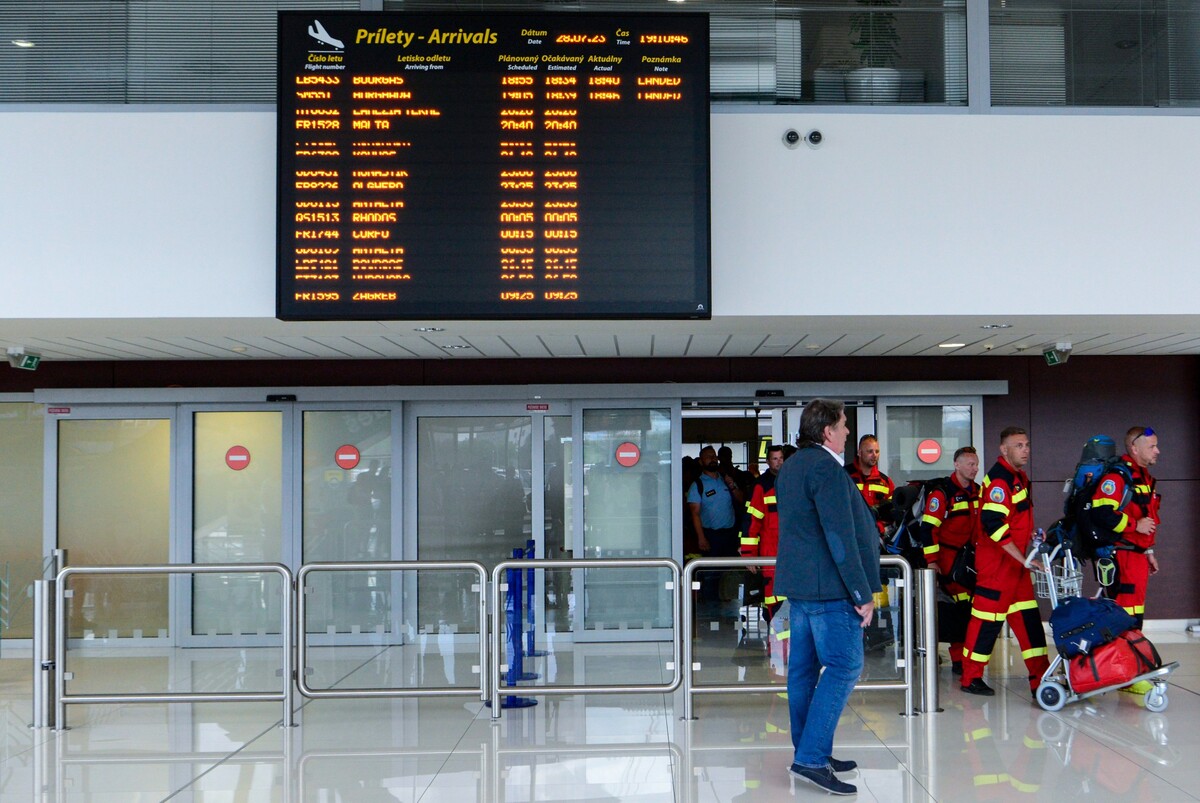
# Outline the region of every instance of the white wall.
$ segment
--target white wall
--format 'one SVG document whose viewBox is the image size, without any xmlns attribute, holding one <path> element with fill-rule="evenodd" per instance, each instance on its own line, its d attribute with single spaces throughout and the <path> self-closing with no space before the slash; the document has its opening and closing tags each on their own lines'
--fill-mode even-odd
<svg viewBox="0 0 1200 803">
<path fill-rule="evenodd" d="M 712 115 L 714 308 L 715 316 L 887 314 L 1193 314 L 1200 290 L 1197 216 L 1200 211 L 1200 116 L 732 113 L 721 111 Z M 274 113 L 264 112 L 52 111 L 0 113 L 0 316 L 8 318 L 274 317 Z M 787 128 L 822 130 L 826 141 L 818 148 L 785 149 L 781 137 Z"/>
</svg>

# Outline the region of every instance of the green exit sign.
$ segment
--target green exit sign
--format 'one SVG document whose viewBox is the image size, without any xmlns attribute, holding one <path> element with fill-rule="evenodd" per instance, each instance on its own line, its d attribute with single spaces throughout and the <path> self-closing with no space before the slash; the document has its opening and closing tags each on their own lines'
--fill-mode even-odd
<svg viewBox="0 0 1200 803">
<path fill-rule="evenodd" d="M 18 358 L 14 367 L 25 370 L 35 370 L 39 367 L 42 357 L 37 355 L 28 354 L 22 355 Z"/>
</svg>

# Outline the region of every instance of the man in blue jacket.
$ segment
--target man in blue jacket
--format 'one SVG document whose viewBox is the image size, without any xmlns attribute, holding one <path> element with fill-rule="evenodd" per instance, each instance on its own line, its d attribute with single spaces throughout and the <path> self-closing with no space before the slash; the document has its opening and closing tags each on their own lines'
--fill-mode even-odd
<svg viewBox="0 0 1200 803">
<path fill-rule="evenodd" d="M 794 757 L 791 774 L 828 792 L 843 795 L 856 794 L 856 787 L 838 779 L 833 773 L 856 769 L 856 762 L 831 757 L 836 724 L 861 673 L 864 660 L 862 630 L 871 623 L 874 611 L 873 594 L 881 590 L 878 535 L 873 516 L 842 464 L 848 430 L 842 402 L 816 398 L 806 406 L 801 417 L 799 451 L 785 462 L 775 483 L 780 531 L 774 593 L 789 598 L 791 630 L 788 687 Z"/>
</svg>

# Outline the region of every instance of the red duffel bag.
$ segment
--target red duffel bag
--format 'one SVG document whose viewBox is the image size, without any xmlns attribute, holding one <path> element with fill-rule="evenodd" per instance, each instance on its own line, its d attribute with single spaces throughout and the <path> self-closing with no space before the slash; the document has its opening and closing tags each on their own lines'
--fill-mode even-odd
<svg viewBox="0 0 1200 803">
<path fill-rule="evenodd" d="M 1135 677 L 1157 668 L 1162 664 L 1160 657 L 1152 643 L 1138 630 L 1129 630 L 1113 641 L 1094 649 L 1091 653 L 1076 656 L 1069 661 L 1069 678 L 1073 693 L 1080 694 L 1104 687 L 1126 685 Z"/>
</svg>

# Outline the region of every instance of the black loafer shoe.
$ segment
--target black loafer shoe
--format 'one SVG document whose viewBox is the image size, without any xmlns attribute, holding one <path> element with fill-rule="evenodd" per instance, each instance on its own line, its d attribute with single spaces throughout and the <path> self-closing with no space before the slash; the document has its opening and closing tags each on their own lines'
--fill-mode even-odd
<svg viewBox="0 0 1200 803">
<path fill-rule="evenodd" d="M 813 785 L 831 794 L 847 796 L 857 794 L 857 789 L 854 785 L 839 781 L 829 767 L 815 769 L 792 764 L 789 770 L 790 774 L 797 778 Z"/>
<path fill-rule="evenodd" d="M 968 685 L 960 687 L 962 691 L 969 694 L 984 696 L 994 696 L 995 692 L 981 678 L 976 678 Z"/>
<path fill-rule="evenodd" d="M 855 760 L 840 760 L 833 757 L 828 758 L 828 766 L 835 772 L 848 772 L 856 769 L 858 765 Z"/>
</svg>

